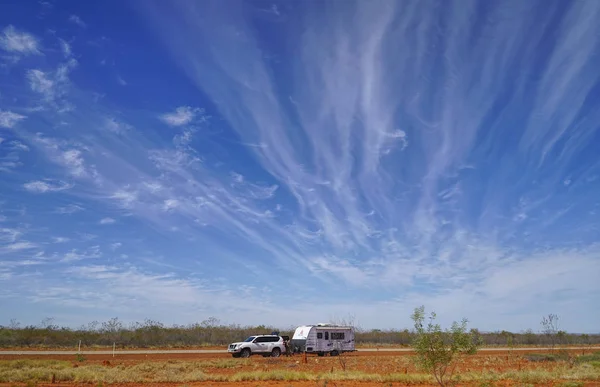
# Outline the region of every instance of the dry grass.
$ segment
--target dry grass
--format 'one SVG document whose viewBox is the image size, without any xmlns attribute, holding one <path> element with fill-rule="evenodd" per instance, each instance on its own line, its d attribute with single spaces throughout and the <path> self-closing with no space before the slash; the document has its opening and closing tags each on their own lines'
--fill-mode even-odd
<svg viewBox="0 0 600 387">
<path fill-rule="evenodd" d="M 173 360 L 165 361 L 143 362 L 131 365 L 104 366 L 97 364 L 80 363 L 76 368 L 71 362 L 51 360 L 28 360 L 0 361 L 0 382 L 7 383 L 40 382 L 49 382 L 54 377 L 57 382 L 94 383 L 126 383 L 130 382 L 183 383 L 210 381 L 216 382 L 223 381 L 231 382 L 248 381 L 313 381 L 317 382 L 342 381 L 420 384 L 433 382 L 431 375 L 415 372 L 386 374 L 357 371 L 314 372 L 299 370 L 278 369 L 235 372 L 235 368 L 247 368 L 249 360 L 229 359 L 203 361 L 181 361 Z M 478 382 L 486 385 L 507 379 L 524 385 L 531 384 L 546 384 L 552 381 L 561 382 L 566 386 L 578 386 L 582 380 L 589 381 L 600 381 L 600 369 L 592 362 L 575 365 L 571 368 L 568 364 L 558 365 L 550 370 L 542 369 L 531 369 L 497 372 L 492 370 L 469 372 L 463 372 L 458 376 L 462 382 Z M 210 369 L 233 369 L 225 374 L 211 373 Z"/>
<path fill-rule="evenodd" d="M 249 359 L 220 359 L 216 360 L 207 360 L 197 361 L 193 363 L 203 368 L 229 369 L 230 368 L 242 368 L 247 366 L 251 364 Z M 186 362 L 179 360 L 168 360 L 167 363 L 172 364 L 180 364 Z"/>
</svg>

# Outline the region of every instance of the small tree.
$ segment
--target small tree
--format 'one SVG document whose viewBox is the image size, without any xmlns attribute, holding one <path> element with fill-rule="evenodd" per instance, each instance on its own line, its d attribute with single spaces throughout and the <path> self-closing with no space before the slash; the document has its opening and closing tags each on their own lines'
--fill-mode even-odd
<svg viewBox="0 0 600 387">
<path fill-rule="evenodd" d="M 554 314 L 550 314 L 547 316 L 543 316 L 541 322 L 543 328 L 542 332 L 546 335 L 549 340 L 551 348 L 551 352 L 553 352 L 556 343 L 558 330 L 558 316 Z"/>
<path fill-rule="evenodd" d="M 582 346 L 582 354 L 585 355 L 585 352 L 586 346 L 592 347 L 591 346 L 590 336 L 587 334 L 581 334 L 579 338 L 579 342 Z"/>
<path fill-rule="evenodd" d="M 501 334 L 505 341 L 505 345 L 509 348 L 509 355 L 512 355 L 513 350 L 514 346 L 514 334 L 511 332 L 502 330 Z"/>
<path fill-rule="evenodd" d="M 462 356 L 467 355 L 475 354 L 482 341 L 476 330 L 467 331 L 467 320 L 463 319 L 460 324 L 456 322 L 453 323 L 450 329 L 442 330 L 439 324 L 435 324 L 436 315 L 433 311 L 429 318 L 429 322 L 425 326 L 425 313 L 424 306 L 415 309 L 411 318 L 413 319 L 416 332 L 413 342 L 413 346 L 416 353 L 416 359 L 419 366 L 432 373 L 438 384 L 443 387 L 455 384 L 452 380 L 456 366 Z"/>
</svg>

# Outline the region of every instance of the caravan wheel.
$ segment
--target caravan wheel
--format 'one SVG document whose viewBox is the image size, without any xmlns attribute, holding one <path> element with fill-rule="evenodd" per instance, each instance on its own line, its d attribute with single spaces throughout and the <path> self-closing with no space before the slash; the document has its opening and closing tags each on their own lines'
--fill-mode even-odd
<svg viewBox="0 0 600 387">
<path fill-rule="evenodd" d="M 336 350 L 334 350 L 330 352 L 330 356 L 338 356 L 339 354 L 340 353 Z"/>
</svg>

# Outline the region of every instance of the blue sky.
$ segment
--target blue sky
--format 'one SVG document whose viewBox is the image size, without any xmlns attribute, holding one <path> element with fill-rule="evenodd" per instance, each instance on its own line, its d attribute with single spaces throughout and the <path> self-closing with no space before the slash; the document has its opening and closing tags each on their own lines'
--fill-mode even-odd
<svg viewBox="0 0 600 387">
<path fill-rule="evenodd" d="M 420 305 L 437 312 L 443 324 L 466 316 L 479 330 L 539 330 L 542 315 L 559 314 L 561 328 L 579 332 L 597 331 L 600 318 L 600 39 L 600 3 L 593 1 L 453 1 L 308 2 L 140 1 L 8 1 L 0 5 L 0 311 L 0 325 L 13 318 L 33 324 L 52 316 L 57 324 L 71 326 L 117 316 L 125 322 L 152 318 L 168 324 L 200 321 L 213 316 L 227 323 L 288 326 L 352 318 L 363 328 L 409 328 L 411 310 Z"/>
</svg>

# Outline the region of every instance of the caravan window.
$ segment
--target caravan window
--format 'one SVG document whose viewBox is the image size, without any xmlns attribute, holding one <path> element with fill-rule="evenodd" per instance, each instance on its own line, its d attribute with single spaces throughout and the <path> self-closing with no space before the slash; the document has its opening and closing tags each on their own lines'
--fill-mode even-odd
<svg viewBox="0 0 600 387">
<path fill-rule="evenodd" d="M 329 340 L 329 332 L 325 332 L 325 340 Z"/>
<path fill-rule="evenodd" d="M 317 339 L 322 339 L 323 337 L 323 336 L 322 332 L 318 332 L 317 335 Z"/>
<path fill-rule="evenodd" d="M 345 339 L 345 335 L 344 332 L 332 332 L 331 335 L 331 339 L 334 340 L 343 340 Z"/>
</svg>

